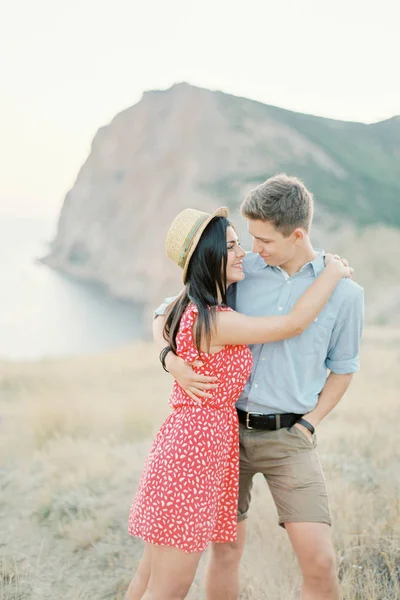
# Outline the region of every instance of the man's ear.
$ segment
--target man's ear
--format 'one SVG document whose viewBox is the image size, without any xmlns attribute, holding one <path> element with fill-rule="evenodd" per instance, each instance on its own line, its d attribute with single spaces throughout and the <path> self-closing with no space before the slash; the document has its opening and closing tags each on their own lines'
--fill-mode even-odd
<svg viewBox="0 0 400 600">
<path fill-rule="evenodd" d="M 295 238 L 295 241 L 300 241 L 304 238 L 306 234 L 304 230 L 301 228 L 297 228 L 292 232 L 292 236 L 293 234 Z"/>
</svg>

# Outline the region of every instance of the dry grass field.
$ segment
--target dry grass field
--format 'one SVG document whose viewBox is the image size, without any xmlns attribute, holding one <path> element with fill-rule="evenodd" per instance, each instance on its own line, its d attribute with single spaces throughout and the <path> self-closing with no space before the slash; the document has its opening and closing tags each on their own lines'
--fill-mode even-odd
<svg viewBox="0 0 400 600">
<path fill-rule="evenodd" d="M 141 552 L 141 542 L 126 534 L 128 510 L 152 434 L 168 412 L 167 401 L 171 381 L 158 364 L 154 346 L 141 344 L 96 357 L 74 359 L 48 360 L 32 363 L 0 363 L 0 600 L 121 600 Z M 335 525 L 334 530 L 343 600 L 400 600 L 400 330 L 368 329 L 364 337 L 361 373 L 356 376 L 349 392 L 334 412 L 318 429 L 319 449 L 328 482 Z M 275 511 L 264 480 L 257 479 L 249 524 L 248 542 L 242 569 L 242 600 L 295 600 L 298 591 L 299 571 L 284 531 L 277 526 Z M 189 596 L 191 600 L 203 598 L 202 578 L 205 556 Z"/>
</svg>

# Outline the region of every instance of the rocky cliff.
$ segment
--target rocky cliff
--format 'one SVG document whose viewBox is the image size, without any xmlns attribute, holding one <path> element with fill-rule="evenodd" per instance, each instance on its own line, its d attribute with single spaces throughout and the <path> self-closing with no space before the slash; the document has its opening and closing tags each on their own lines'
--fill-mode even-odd
<svg viewBox="0 0 400 600">
<path fill-rule="evenodd" d="M 172 219 L 181 209 L 189 206 L 209 210 L 227 204 L 232 210 L 232 219 L 242 231 L 242 237 L 249 243 L 237 208 L 247 191 L 274 173 L 284 171 L 301 177 L 316 196 L 316 213 L 313 237 L 317 246 L 345 253 L 357 269 L 357 279 L 367 290 L 368 320 L 377 323 L 400 322 L 400 148 L 400 121 L 399 117 L 373 125 L 348 123 L 298 114 L 245 99 L 193 87 L 187 84 L 178 84 L 167 90 L 147 92 L 138 104 L 117 115 L 110 124 L 100 129 L 94 138 L 90 154 L 66 198 L 60 215 L 57 234 L 45 263 L 79 278 L 96 281 L 106 286 L 112 294 L 141 303 L 150 308 L 166 294 L 180 289 L 180 272 L 164 255 L 165 234 Z"/>
</svg>

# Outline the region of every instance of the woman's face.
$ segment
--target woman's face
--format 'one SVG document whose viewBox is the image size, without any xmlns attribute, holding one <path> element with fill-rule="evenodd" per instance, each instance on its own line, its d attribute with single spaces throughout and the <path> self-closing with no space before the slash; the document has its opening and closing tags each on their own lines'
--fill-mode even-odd
<svg viewBox="0 0 400 600">
<path fill-rule="evenodd" d="M 245 277 L 242 265 L 243 258 L 246 253 L 241 247 L 235 231 L 230 225 L 226 230 L 227 250 L 227 261 L 226 270 L 227 286 L 235 282 L 242 281 Z"/>
</svg>

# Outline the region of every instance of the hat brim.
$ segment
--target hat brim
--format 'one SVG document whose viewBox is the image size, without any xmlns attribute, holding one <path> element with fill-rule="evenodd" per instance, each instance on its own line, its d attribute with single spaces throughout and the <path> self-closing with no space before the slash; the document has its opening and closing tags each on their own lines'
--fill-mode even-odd
<svg viewBox="0 0 400 600">
<path fill-rule="evenodd" d="M 213 218 L 218 217 L 229 217 L 229 207 L 221 207 L 209 215 L 209 217 L 202 222 L 195 234 L 193 240 L 191 247 L 186 258 L 185 265 L 183 269 L 183 283 L 186 283 L 186 277 L 191 258 L 204 231 Z"/>
</svg>

